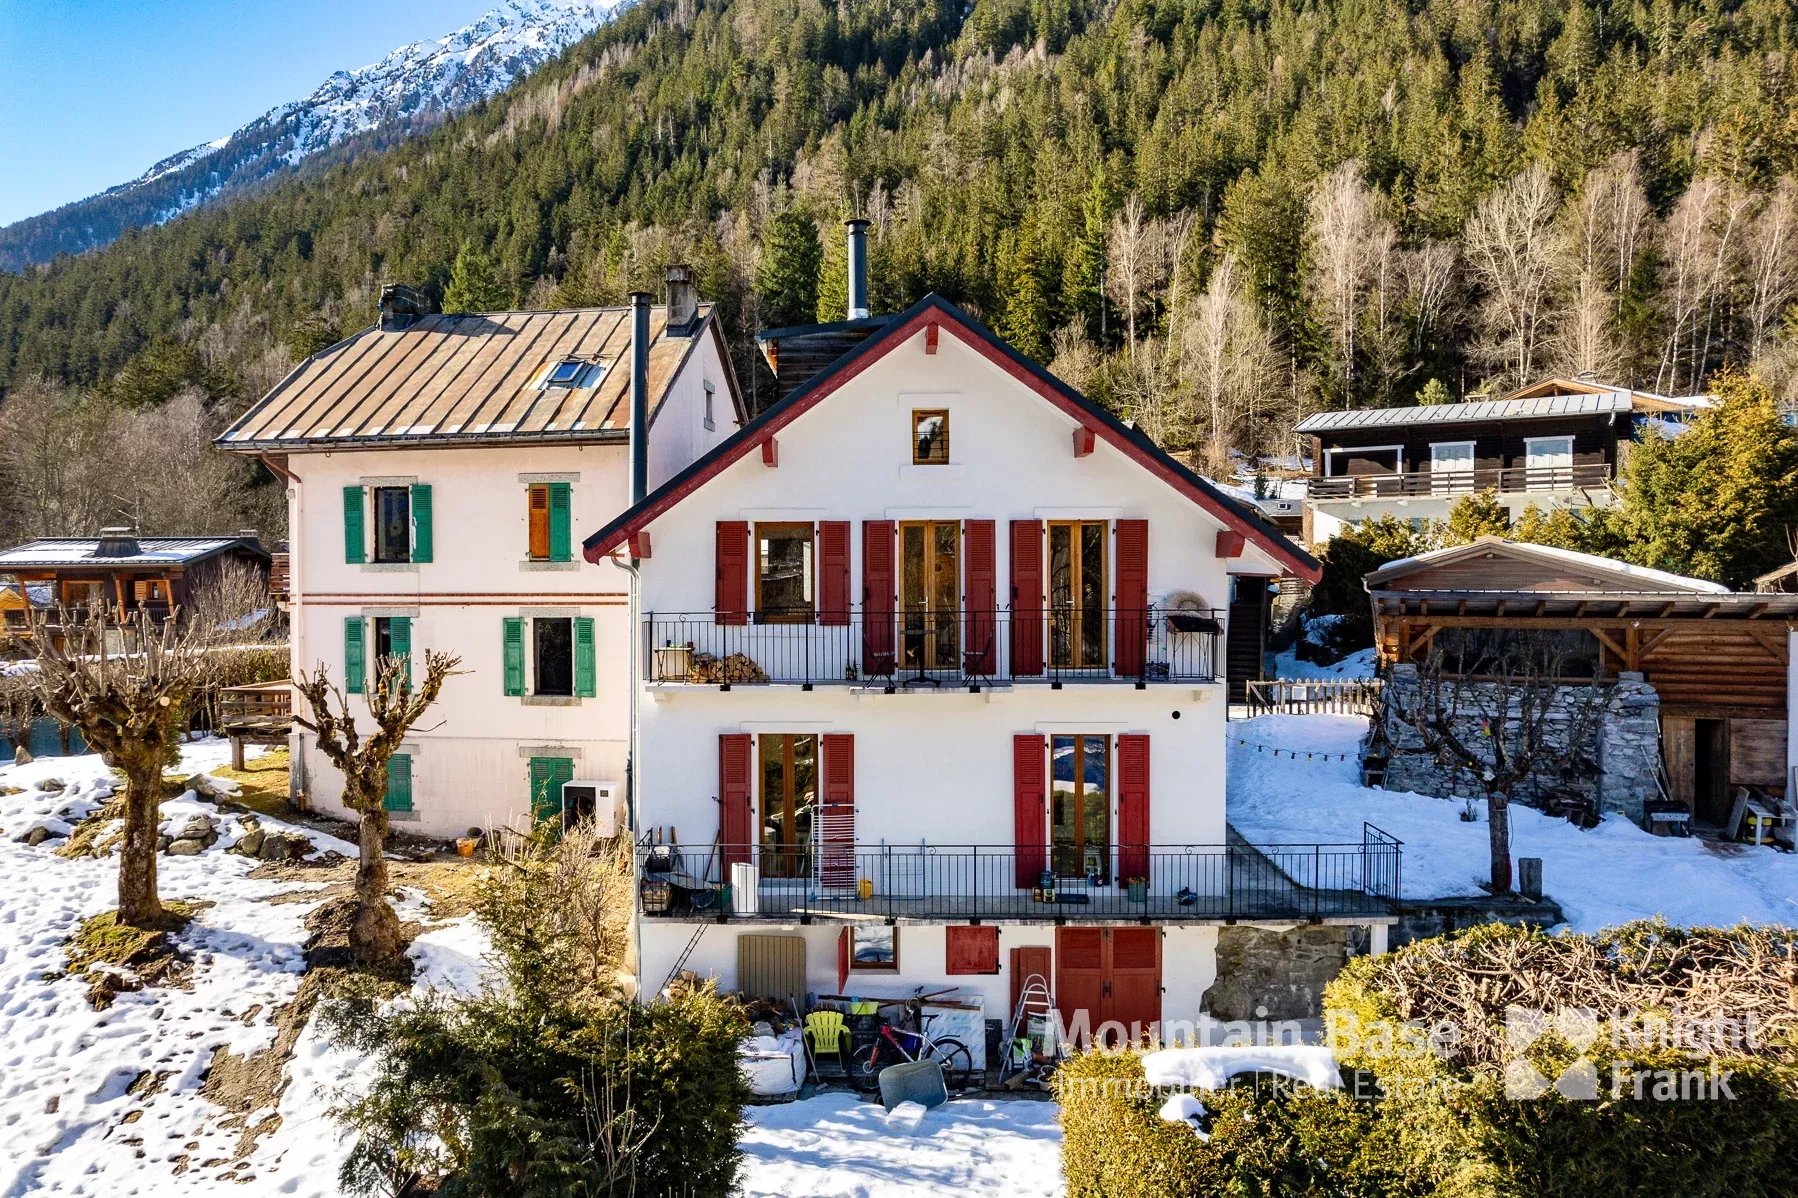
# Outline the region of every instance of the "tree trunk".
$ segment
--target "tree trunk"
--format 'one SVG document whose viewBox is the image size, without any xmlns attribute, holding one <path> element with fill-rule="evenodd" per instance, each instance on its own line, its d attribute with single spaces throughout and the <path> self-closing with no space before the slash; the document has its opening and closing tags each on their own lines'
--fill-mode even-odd
<svg viewBox="0 0 1798 1198">
<path fill-rule="evenodd" d="M 1508 894 L 1512 889 L 1512 868 L 1509 839 L 1508 797 L 1497 794 L 1489 794 L 1487 800 L 1490 856 L 1490 884 L 1494 894 Z"/>
<path fill-rule="evenodd" d="M 157 892 L 157 862 L 162 775 L 160 757 L 152 756 L 119 763 L 126 773 L 125 828 L 121 844 L 118 887 L 118 915 L 120 922 L 139 927 L 154 926 L 167 918 Z"/>
<path fill-rule="evenodd" d="M 377 803 L 362 809 L 358 827 L 359 856 L 354 882 L 356 909 L 350 934 L 350 948 L 357 959 L 365 963 L 379 963 L 397 956 L 402 946 L 402 934 L 398 919 L 387 899 L 389 876 L 384 850 L 389 824 L 387 812 Z"/>
</svg>

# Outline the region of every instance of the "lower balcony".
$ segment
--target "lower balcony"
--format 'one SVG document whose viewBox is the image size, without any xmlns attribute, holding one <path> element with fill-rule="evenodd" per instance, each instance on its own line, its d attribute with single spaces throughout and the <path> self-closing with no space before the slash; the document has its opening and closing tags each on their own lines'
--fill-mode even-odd
<svg viewBox="0 0 1798 1198">
<path fill-rule="evenodd" d="M 780 849 L 756 845 L 709 849 L 641 844 L 638 853 L 642 909 L 650 917 L 807 923 L 815 920 L 1117 922 L 1351 921 L 1388 916 L 1399 894 L 1401 843 L 1368 824 L 1359 843 L 1253 846 L 1247 844 L 1081 848 L 1065 845 L 1023 851 L 1013 846 L 865 845 Z"/>
<path fill-rule="evenodd" d="M 1490 490 L 1502 494 L 1553 493 L 1580 490 L 1608 489 L 1611 484 L 1609 464 L 1589 463 L 1450 470 L 1429 470 L 1320 477 L 1309 479 L 1308 494 L 1313 501 L 1377 498 L 1454 497 Z"/>
<path fill-rule="evenodd" d="M 648 613 L 644 619 L 645 679 L 652 684 L 733 686 L 763 684 L 873 687 L 889 692 L 1022 685 L 1059 686 L 1065 682 L 1204 683 L 1216 681 L 1217 643 L 1224 631 L 1223 612 L 1209 608 L 1114 609 L 1063 607 L 1034 610 L 947 611 L 943 610 Z"/>
</svg>

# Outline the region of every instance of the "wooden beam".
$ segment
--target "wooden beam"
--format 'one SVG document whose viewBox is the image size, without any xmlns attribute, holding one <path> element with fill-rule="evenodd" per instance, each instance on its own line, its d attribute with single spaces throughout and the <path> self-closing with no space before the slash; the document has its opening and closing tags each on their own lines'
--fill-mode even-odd
<svg viewBox="0 0 1798 1198">
<path fill-rule="evenodd" d="M 1219 529 L 1216 534 L 1216 557 L 1230 559 L 1241 557 L 1247 539 L 1242 533 L 1227 529 Z"/>
<path fill-rule="evenodd" d="M 1624 668 L 1629 671 L 1635 672 L 1640 670 L 1640 647 L 1641 631 L 1638 627 L 1632 626 L 1625 630 L 1625 645 L 1626 651 Z"/>
<path fill-rule="evenodd" d="M 1600 642 L 1607 649 L 1621 662 L 1626 661 L 1628 656 L 1624 647 L 1614 640 L 1601 628 L 1594 627 L 1591 632 Z"/>
<path fill-rule="evenodd" d="M 1427 651 L 1433 640 L 1436 629 L 1432 627 L 1427 627 L 1408 644 L 1407 655 L 1414 656 L 1420 651 Z"/>
<path fill-rule="evenodd" d="M 627 541 L 630 557 L 638 559 L 649 559 L 651 555 L 651 540 L 649 531 L 638 531 L 631 534 Z"/>
<path fill-rule="evenodd" d="M 1673 632 L 1674 628 L 1661 628 L 1651 632 L 1649 636 L 1645 637 L 1640 644 L 1639 651 L 1640 656 L 1647 656 L 1664 640 Z"/>
<path fill-rule="evenodd" d="M 1779 662 L 1786 663 L 1788 655 L 1788 642 L 1786 637 L 1777 634 L 1771 630 L 1756 624 L 1751 623 L 1744 626 L 1746 631 L 1758 642 Z"/>
<path fill-rule="evenodd" d="M 1083 458 L 1092 454 L 1094 450 L 1096 441 L 1096 434 L 1092 428 L 1084 426 L 1074 428 L 1072 433 L 1073 453 L 1074 458 Z"/>
<path fill-rule="evenodd" d="M 935 355 L 938 351 L 940 336 L 940 325 L 934 321 L 925 326 L 925 351 L 927 355 Z"/>
<path fill-rule="evenodd" d="M 776 437 L 770 436 L 761 443 L 761 455 L 764 466 L 775 469 L 778 465 L 778 443 Z"/>
</svg>

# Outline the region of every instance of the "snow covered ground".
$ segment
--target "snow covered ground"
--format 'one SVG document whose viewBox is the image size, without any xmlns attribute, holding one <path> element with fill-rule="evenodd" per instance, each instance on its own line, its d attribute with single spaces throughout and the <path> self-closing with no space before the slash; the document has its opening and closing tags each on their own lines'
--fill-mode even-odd
<svg viewBox="0 0 1798 1198">
<path fill-rule="evenodd" d="M 1325 665 L 1301 660 L 1297 657 L 1296 647 L 1274 655 L 1275 677 L 1281 679 L 1304 680 L 1350 679 L 1372 679 L 1375 673 L 1375 650 L 1371 648 L 1351 654 L 1336 662 Z"/>
<path fill-rule="evenodd" d="M 746 1157 L 740 1190 L 748 1198 L 916 1198 L 1003 1195 L 1030 1198 L 1063 1194 L 1057 1105 L 1048 1101 L 957 1099 L 924 1115 L 914 1128 L 889 1119 L 882 1107 L 848 1093 L 827 1093 L 789 1104 L 748 1109 L 749 1128 L 742 1141 Z"/>
<path fill-rule="evenodd" d="M 1487 830 L 1481 805 L 1479 823 L 1462 821 L 1463 802 L 1360 786 L 1355 751 L 1368 723 L 1363 717 L 1321 715 L 1270 715 L 1230 725 L 1228 807 L 1231 826 L 1253 843 L 1359 842 L 1363 820 L 1403 841 L 1401 885 L 1407 899 L 1478 895 L 1488 869 Z M 1680 924 L 1730 925 L 1738 922 L 1798 924 L 1798 856 L 1766 847 L 1712 845 L 1698 839 L 1654 837 L 1627 820 L 1610 816 L 1590 832 L 1523 806 L 1511 807 L 1513 857 L 1542 857 L 1546 892 L 1559 902 L 1572 926 L 1584 932 L 1658 914 Z M 1256 744 L 1301 752 L 1348 753 L 1347 761 L 1280 757 L 1256 749 Z"/>
</svg>

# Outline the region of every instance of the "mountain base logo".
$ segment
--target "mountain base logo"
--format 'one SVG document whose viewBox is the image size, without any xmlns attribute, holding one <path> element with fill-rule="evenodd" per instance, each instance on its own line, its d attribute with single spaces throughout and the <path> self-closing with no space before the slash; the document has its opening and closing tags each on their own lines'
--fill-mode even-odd
<svg viewBox="0 0 1798 1198">
<path fill-rule="evenodd" d="M 1617 1054 L 1646 1049 L 1700 1051 L 1753 1044 L 1753 1022 L 1707 1020 L 1693 1028 L 1662 1017 L 1617 1017 L 1601 1021 L 1594 1009 L 1564 1007 L 1551 1011 L 1515 1006 L 1506 1009 L 1505 1042 L 1511 1058 L 1503 1079 L 1506 1098 L 1529 1101 L 1555 1094 L 1567 1100 L 1702 1101 L 1734 1101 L 1731 1070 L 1721 1069 L 1714 1055 L 1704 1067 L 1645 1068 Z M 1549 1036 L 1573 1050 L 1575 1057 L 1550 1078 L 1525 1053 Z M 1593 1050 L 1608 1027 L 1611 1034 L 1603 1043 L 1603 1069 Z"/>
</svg>

